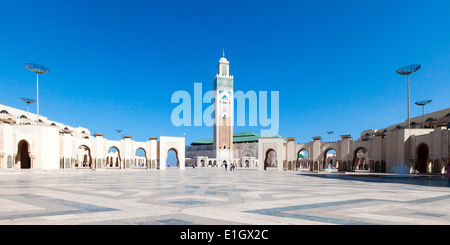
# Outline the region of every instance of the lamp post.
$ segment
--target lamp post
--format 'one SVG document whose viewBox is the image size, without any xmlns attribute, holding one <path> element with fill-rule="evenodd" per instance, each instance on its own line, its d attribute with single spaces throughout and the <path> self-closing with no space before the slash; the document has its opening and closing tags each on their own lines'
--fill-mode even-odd
<svg viewBox="0 0 450 245">
<path fill-rule="evenodd" d="M 408 127 L 410 130 L 410 92 L 409 79 L 409 75 L 415 72 L 422 67 L 418 64 L 412 64 L 414 65 L 410 65 L 399 68 L 396 72 L 401 75 L 407 75 L 407 97 L 408 123 Z"/>
<path fill-rule="evenodd" d="M 20 98 L 21 100 L 27 104 L 27 119 L 29 119 L 29 105 L 36 102 L 36 100 L 25 98 Z"/>
<path fill-rule="evenodd" d="M 117 130 L 115 130 L 118 134 L 118 142 L 120 138 L 120 132 L 122 132 L 122 130 L 115 129 Z"/>
<path fill-rule="evenodd" d="M 332 136 L 330 135 L 334 133 L 334 131 L 328 131 L 327 134 L 329 134 L 329 142 L 331 142 L 330 136 Z"/>
<path fill-rule="evenodd" d="M 39 91 L 38 76 L 39 74 L 43 74 L 48 72 L 50 70 L 46 67 L 38 64 L 32 63 L 26 63 L 25 66 L 30 70 L 36 73 L 37 94 L 37 123 L 39 123 Z"/>
<path fill-rule="evenodd" d="M 422 106 L 422 125 L 423 123 L 422 127 L 423 126 L 422 128 L 424 128 L 424 106 L 430 103 L 433 100 L 423 100 L 421 101 L 415 102 L 416 105 Z"/>
</svg>

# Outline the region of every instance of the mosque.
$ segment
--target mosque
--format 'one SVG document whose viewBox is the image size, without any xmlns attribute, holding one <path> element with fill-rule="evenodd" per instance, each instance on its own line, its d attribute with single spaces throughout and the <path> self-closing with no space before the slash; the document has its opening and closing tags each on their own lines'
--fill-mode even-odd
<svg viewBox="0 0 450 245">
<path fill-rule="evenodd" d="M 290 137 L 285 138 L 278 135 L 265 136 L 251 132 L 233 133 L 234 100 L 233 95 L 233 76 L 229 74 L 229 61 L 222 55 L 218 64 L 218 70 L 214 80 L 214 92 L 215 98 L 214 105 L 215 113 L 213 133 L 213 139 L 199 139 L 186 146 L 186 165 L 202 167 L 221 167 L 225 164 L 234 164 L 239 168 L 285 171 L 347 171 L 421 173 L 445 173 L 445 167 L 449 161 L 450 146 L 449 142 L 450 108 L 410 119 L 410 126 L 407 121 L 377 130 L 370 129 L 362 132 L 360 138 L 354 141 L 350 135 L 341 135 L 341 139 L 336 142 L 324 142 L 320 136 L 314 137 L 309 143 L 297 143 L 294 138 Z"/>
<path fill-rule="evenodd" d="M 358 139 L 354 140 L 350 135 L 340 135 L 341 139 L 335 142 L 325 142 L 319 135 L 306 143 L 298 143 L 291 137 L 286 138 L 278 135 L 260 135 L 253 132 L 243 132 L 237 133 L 233 132 L 234 107 L 233 77 L 230 73 L 230 62 L 222 55 L 217 66 L 217 73 L 214 79 L 214 123 L 212 139 L 199 139 L 186 146 L 184 137 L 173 137 L 165 136 L 151 137 L 145 142 L 134 141 L 131 135 L 123 135 L 122 139 L 110 140 L 103 137 L 103 133 L 97 132 L 93 134 L 86 128 L 69 126 L 28 112 L 0 104 L 0 170 L 21 169 L 165 169 L 168 152 L 172 150 L 176 153 L 178 169 L 183 169 L 187 166 L 208 167 L 221 167 L 225 165 L 235 164 L 236 168 L 261 170 L 288 171 L 343 171 L 445 174 L 445 166 L 449 163 L 450 153 L 449 135 L 450 119 L 450 108 L 430 113 L 410 119 L 410 126 L 407 121 L 376 130 L 371 129 L 363 131 Z"/>
</svg>

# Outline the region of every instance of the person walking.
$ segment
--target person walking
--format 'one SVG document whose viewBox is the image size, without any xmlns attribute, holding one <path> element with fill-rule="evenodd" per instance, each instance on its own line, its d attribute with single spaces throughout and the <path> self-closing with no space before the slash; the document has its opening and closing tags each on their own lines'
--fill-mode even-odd
<svg viewBox="0 0 450 245">
<path fill-rule="evenodd" d="M 227 163 L 225 161 L 225 172 L 227 169 Z"/>
</svg>

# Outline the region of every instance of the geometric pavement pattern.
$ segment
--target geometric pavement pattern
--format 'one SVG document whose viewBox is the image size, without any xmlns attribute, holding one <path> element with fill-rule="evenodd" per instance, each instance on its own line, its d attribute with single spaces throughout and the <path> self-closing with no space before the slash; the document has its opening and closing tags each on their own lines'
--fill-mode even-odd
<svg viewBox="0 0 450 245">
<path fill-rule="evenodd" d="M 112 224 L 125 225 L 129 224 L 154 225 L 323 225 L 329 224 L 358 225 L 450 225 L 450 190 L 447 179 L 439 175 L 397 176 L 390 174 L 370 174 L 316 173 L 289 171 L 282 172 L 241 169 L 226 171 L 222 168 L 188 168 L 184 170 L 173 169 L 161 170 L 64 170 L 44 171 L 40 170 L 0 171 L 0 224 L 39 224 Z"/>
</svg>

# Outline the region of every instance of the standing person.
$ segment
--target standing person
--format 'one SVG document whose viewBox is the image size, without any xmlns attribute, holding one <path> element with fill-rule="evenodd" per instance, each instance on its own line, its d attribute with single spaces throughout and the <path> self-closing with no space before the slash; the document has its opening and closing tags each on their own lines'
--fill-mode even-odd
<svg viewBox="0 0 450 245">
<path fill-rule="evenodd" d="M 225 161 L 225 170 L 227 170 L 227 163 Z"/>
</svg>

